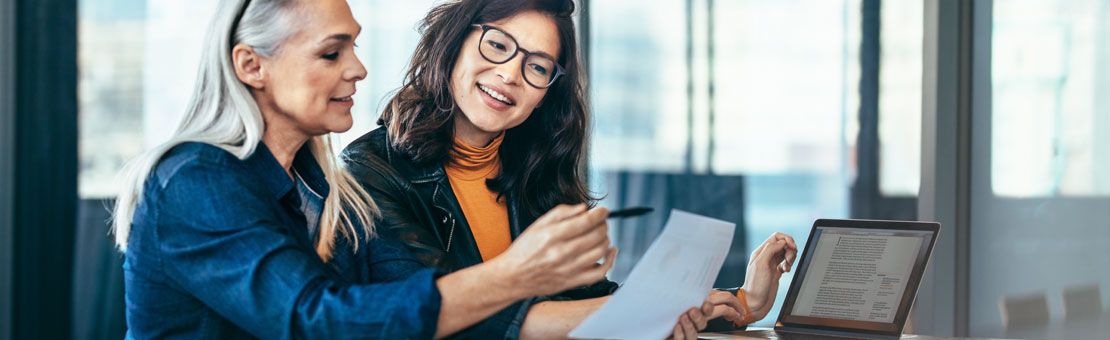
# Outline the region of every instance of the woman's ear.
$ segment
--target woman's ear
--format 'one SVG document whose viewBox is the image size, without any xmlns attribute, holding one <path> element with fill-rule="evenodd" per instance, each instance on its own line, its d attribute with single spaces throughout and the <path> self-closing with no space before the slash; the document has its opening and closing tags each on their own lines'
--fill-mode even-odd
<svg viewBox="0 0 1110 340">
<path fill-rule="evenodd" d="M 237 78 L 245 84 L 253 88 L 258 89 L 264 88 L 265 80 L 260 57 L 251 47 L 244 44 L 238 44 L 233 47 L 232 54 L 232 61 Z"/>
</svg>

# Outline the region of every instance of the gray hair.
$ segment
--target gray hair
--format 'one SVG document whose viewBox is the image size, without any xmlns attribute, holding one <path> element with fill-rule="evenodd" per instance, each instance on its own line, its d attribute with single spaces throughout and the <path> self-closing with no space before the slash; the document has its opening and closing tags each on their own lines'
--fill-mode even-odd
<svg viewBox="0 0 1110 340">
<path fill-rule="evenodd" d="M 301 4 L 296 0 L 239 0 L 235 1 L 222 1 L 207 33 L 194 90 L 185 114 L 170 140 L 140 155 L 128 163 L 118 176 L 120 191 L 113 214 L 113 229 L 117 246 L 126 251 L 133 215 L 143 193 L 143 186 L 160 158 L 176 145 L 187 142 L 200 142 L 219 147 L 241 159 L 245 159 L 253 153 L 263 134 L 265 123 L 257 104 L 247 87 L 236 76 L 231 55 L 232 48 L 239 43 L 249 46 L 262 57 L 273 57 L 280 53 L 282 44 L 297 32 Z M 326 261 L 331 258 L 336 238 L 341 236 L 349 239 L 357 251 L 359 225 L 367 237 L 374 237 L 373 218 L 379 215 L 379 210 L 369 195 L 342 166 L 332 151 L 329 135 L 311 137 L 307 143 L 314 157 L 321 167 L 331 188 L 320 219 L 320 231 L 315 247 L 318 255 Z"/>
</svg>

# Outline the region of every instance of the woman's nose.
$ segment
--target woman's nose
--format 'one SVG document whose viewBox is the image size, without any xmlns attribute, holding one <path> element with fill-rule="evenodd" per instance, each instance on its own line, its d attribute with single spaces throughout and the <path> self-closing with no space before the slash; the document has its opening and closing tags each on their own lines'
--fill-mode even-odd
<svg viewBox="0 0 1110 340">
<path fill-rule="evenodd" d="M 511 59 L 499 65 L 497 65 L 496 70 L 497 75 L 507 84 L 516 84 L 519 80 L 521 67 L 525 57 L 519 53 Z"/>
<path fill-rule="evenodd" d="M 354 56 L 353 61 L 353 67 L 349 67 L 345 75 L 345 79 L 352 81 L 359 81 L 363 80 L 367 76 L 368 72 L 357 56 Z"/>
</svg>

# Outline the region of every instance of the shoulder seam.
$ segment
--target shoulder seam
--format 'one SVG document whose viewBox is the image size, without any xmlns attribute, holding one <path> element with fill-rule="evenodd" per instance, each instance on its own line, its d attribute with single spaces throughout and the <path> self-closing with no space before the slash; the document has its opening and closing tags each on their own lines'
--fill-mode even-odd
<svg viewBox="0 0 1110 340">
<path fill-rule="evenodd" d="M 173 147 L 156 164 L 152 173 L 159 174 L 159 169 L 163 166 L 165 162 L 173 159 L 175 162 L 170 169 L 164 169 L 165 172 L 157 176 L 157 184 L 159 188 L 165 188 L 168 184 L 169 180 L 183 168 L 192 165 L 223 165 L 243 162 L 240 159 L 224 149 L 206 143 L 196 142 L 186 142 Z M 184 146 L 188 148 L 196 148 L 197 150 L 184 151 L 183 155 L 180 150 L 176 155 L 174 151 Z"/>
</svg>

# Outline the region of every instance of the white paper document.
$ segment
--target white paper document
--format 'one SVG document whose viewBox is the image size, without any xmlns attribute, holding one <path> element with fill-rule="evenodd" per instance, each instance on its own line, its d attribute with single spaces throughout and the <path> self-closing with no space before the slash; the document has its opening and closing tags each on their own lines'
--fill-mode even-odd
<svg viewBox="0 0 1110 340">
<path fill-rule="evenodd" d="M 635 266 L 624 283 L 602 307 L 584 321 L 568 335 L 573 338 L 586 339 L 663 339 L 670 335 L 681 314 L 693 307 L 699 307 L 707 297 L 729 251 L 731 245 L 735 224 L 677 210 L 673 210 L 662 232 Z"/>
</svg>

